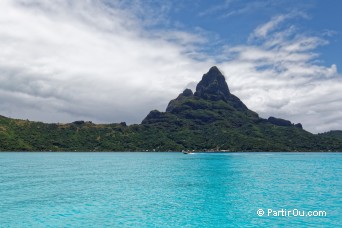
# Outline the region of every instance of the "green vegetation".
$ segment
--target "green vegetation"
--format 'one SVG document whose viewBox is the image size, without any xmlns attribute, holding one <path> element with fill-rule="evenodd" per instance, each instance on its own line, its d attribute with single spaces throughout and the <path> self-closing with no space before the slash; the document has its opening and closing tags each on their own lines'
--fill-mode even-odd
<svg viewBox="0 0 342 228">
<path fill-rule="evenodd" d="M 248 109 L 237 97 L 230 93 L 223 76 L 217 68 L 213 66 L 208 73 L 204 75 L 202 80 L 197 86 L 195 95 L 191 90 L 187 89 L 175 99 L 170 102 L 165 112 L 151 111 L 141 124 L 128 126 L 124 123 L 116 124 L 94 124 L 90 122 L 78 121 L 68 124 L 47 124 L 39 122 L 12 119 L 0 116 L 0 151 L 172 151 L 191 150 L 202 151 L 207 150 L 216 151 L 220 150 L 229 151 L 342 151 L 342 131 L 332 131 L 327 133 L 315 135 L 303 130 L 301 124 L 295 125 L 288 121 L 272 117 L 267 120 L 259 118 L 258 114 Z"/>
</svg>

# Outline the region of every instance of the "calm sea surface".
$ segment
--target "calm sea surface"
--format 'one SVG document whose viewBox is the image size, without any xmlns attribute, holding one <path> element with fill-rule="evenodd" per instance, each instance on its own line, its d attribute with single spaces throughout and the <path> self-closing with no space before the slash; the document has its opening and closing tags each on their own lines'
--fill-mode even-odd
<svg viewBox="0 0 342 228">
<path fill-rule="evenodd" d="M 285 226 L 290 227 L 297 226 L 342 227 L 342 153 L 259 153 L 195 154 L 185 155 L 181 153 L 42 153 L 0 153 L 0 227 L 173 227 L 222 227 Z M 304 211 L 306 215 L 311 211 L 325 211 L 327 216 L 299 216 Z M 279 216 L 268 216 L 269 209 L 277 212 Z M 297 216 L 281 216 L 292 210 Z M 261 216 L 257 216 L 258 209 L 263 209 L 265 214 Z"/>
</svg>

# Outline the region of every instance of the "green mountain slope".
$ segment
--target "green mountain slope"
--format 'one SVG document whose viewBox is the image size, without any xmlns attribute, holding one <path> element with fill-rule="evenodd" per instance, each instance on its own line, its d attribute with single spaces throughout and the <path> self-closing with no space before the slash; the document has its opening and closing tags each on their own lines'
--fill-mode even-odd
<svg viewBox="0 0 342 228">
<path fill-rule="evenodd" d="M 62 151 L 175 151 L 185 150 L 261 151 L 342 151 L 342 139 L 340 131 L 330 133 L 315 135 L 303 130 L 301 124 L 293 124 L 289 121 L 272 117 L 265 119 L 260 118 L 258 114 L 248 109 L 239 98 L 230 93 L 229 89 L 224 77 L 217 67 L 212 67 L 197 85 L 195 93 L 187 89 L 176 98 L 169 103 L 165 113 L 154 110 L 150 112 L 141 124 L 128 126 L 124 123 L 118 124 L 94 124 L 90 122 L 78 121 L 68 124 L 46 124 L 38 122 L 11 119 L 0 116 L 0 151 L 39 151 L 43 150 Z"/>
</svg>

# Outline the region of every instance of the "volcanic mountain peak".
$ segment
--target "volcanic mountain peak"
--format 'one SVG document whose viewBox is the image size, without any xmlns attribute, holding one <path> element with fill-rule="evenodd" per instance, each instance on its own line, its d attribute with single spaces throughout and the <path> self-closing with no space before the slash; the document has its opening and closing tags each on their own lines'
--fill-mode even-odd
<svg viewBox="0 0 342 228">
<path fill-rule="evenodd" d="M 245 112 L 246 111 L 250 112 L 246 106 L 239 98 L 232 94 L 230 92 L 224 76 L 216 66 L 212 66 L 207 73 L 203 75 L 202 80 L 197 84 L 196 88 L 196 92 L 194 93 L 189 89 L 185 89 L 177 98 L 170 101 L 167 107 L 166 112 L 178 113 L 180 110 L 184 110 L 184 108 L 201 109 L 213 109 L 212 104 L 216 102 L 221 102 L 220 106 L 224 105 L 228 105 L 234 109 Z"/>
<path fill-rule="evenodd" d="M 205 99 L 214 100 L 222 100 L 220 99 L 227 101 L 231 95 L 227 84 L 225 78 L 218 68 L 214 66 L 210 68 L 210 69 L 207 73 L 203 75 L 202 80 L 197 84 L 196 89 L 195 96 Z"/>
</svg>

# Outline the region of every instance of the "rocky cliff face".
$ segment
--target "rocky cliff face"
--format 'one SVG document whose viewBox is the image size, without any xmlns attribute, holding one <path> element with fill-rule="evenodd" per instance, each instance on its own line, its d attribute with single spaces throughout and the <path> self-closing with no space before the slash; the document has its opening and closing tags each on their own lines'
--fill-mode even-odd
<svg viewBox="0 0 342 228">
<path fill-rule="evenodd" d="M 225 78 L 216 66 L 214 66 L 210 68 L 210 69 L 207 73 L 203 75 L 202 80 L 198 83 L 196 87 L 196 91 L 194 95 L 200 98 L 214 101 L 221 100 L 227 101 L 231 95 L 227 84 Z"/>
<path fill-rule="evenodd" d="M 267 121 L 270 123 L 278 126 L 282 126 L 287 127 L 294 126 L 299 128 L 302 129 L 302 124 L 300 123 L 294 124 L 290 122 L 292 121 L 285 120 L 280 118 L 270 117 L 269 117 Z"/>
<path fill-rule="evenodd" d="M 240 123 L 236 125 L 240 125 L 244 122 L 255 121 L 260 118 L 256 113 L 248 109 L 244 103 L 238 98 L 232 94 L 230 92 L 229 88 L 223 75 L 216 66 L 213 66 L 207 73 L 203 75 L 202 80 L 197 84 L 195 94 L 189 89 L 185 89 L 177 98 L 170 101 L 166 109 L 166 113 L 160 113 L 156 115 L 155 111 L 151 112 L 143 121 L 144 124 L 152 122 L 164 121 L 167 119 L 165 115 L 170 114 L 174 115 L 178 118 L 190 120 L 200 124 L 213 122 L 219 120 L 223 121 L 238 122 Z"/>
</svg>

